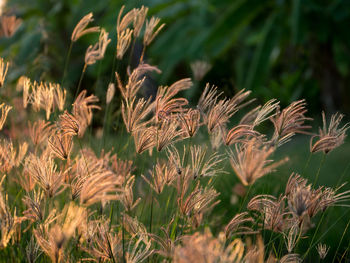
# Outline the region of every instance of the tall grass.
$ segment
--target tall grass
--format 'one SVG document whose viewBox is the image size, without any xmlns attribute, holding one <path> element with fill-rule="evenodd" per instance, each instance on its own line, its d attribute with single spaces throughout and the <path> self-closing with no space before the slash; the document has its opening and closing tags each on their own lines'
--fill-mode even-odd
<svg viewBox="0 0 350 263">
<path fill-rule="evenodd" d="M 148 8 L 140 7 L 123 14 L 124 8 L 119 13 L 116 33 L 117 37 L 111 78 L 106 89 L 105 103 L 100 103 L 98 97 L 81 89 L 83 76 L 89 64 L 102 63 L 109 43 L 108 34 L 103 28 L 87 26 L 93 21 L 92 12 L 81 19 L 73 31 L 61 81 L 64 83 L 73 44 L 83 34 L 100 33 L 98 42 L 87 48 L 83 69 L 72 101 L 68 101 L 67 91 L 61 86 L 52 82 L 37 82 L 24 76 L 18 80 L 16 92 L 5 80 L 7 72 L 13 70 L 5 60 L 0 60 L 1 90 L 15 98 L 9 107 L 7 102 L 0 104 L 2 137 L 0 144 L 1 193 L 0 198 L 0 261 L 59 262 L 77 261 L 116 262 L 271 262 L 331 261 L 347 260 L 349 247 L 344 247 L 350 220 L 339 234 L 338 244 L 323 244 L 328 233 L 340 230 L 337 226 L 348 214 L 350 192 L 341 181 L 346 174 L 348 165 L 340 176 L 336 186 L 318 186 L 324 166 L 333 150 L 343 144 L 349 124 L 341 125 L 343 114 L 332 114 L 329 125 L 323 112 L 323 127 L 318 134 L 312 133 L 311 118 L 307 117 L 307 103 L 303 100 L 296 101 L 282 109 L 275 98 L 262 105 L 253 106 L 254 100 L 248 98 L 252 92 L 241 90 L 232 98 L 224 97 L 216 86 L 206 85 L 197 104 L 192 106 L 180 93 L 192 88 L 193 84 L 190 78 L 182 79 L 168 86 L 159 87 L 155 98 L 143 98 L 139 92 L 147 86 L 147 78 L 152 74 L 162 72 L 155 66 L 149 65 L 145 59 L 147 48 L 163 27 L 158 18 L 147 18 Z M 299 162 L 298 167 L 304 167 L 300 176 L 295 166 L 287 167 L 298 156 L 286 150 L 285 146 L 292 144 L 296 134 L 311 135 L 309 159 Z M 123 72 L 115 66 L 126 57 L 130 64 L 136 42 L 143 42 L 143 52 L 137 64 Z M 117 133 L 110 133 L 112 104 L 118 105 L 117 125 L 124 125 Z M 104 110 L 101 136 L 96 135 L 97 127 L 92 125 L 96 110 Z M 323 152 L 318 168 L 309 165 L 316 152 Z M 208 67 L 195 68 L 197 76 L 202 76 L 208 71 Z M 339 211 L 344 214 L 331 221 L 332 211 Z M 281 185 L 275 176 L 290 178 Z M 117 146 L 107 151 L 106 143 Z M 98 143 L 89 144 L 88 136 Z M 120 95 L 114 95 L 117 86 Z M 265 124 L 270 130 L 261 128 Z"/>
</svg>

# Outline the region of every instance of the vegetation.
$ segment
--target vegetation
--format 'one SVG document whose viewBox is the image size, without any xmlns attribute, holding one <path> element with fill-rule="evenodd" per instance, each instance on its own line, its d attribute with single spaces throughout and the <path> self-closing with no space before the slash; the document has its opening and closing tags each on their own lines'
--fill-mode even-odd
<svg viewBox="0 0 350 263">
<path fill-rule="evenodd" d="M 343 121 L 344 116 L 339 113 L 329 115 L 321 112 L 322 126 L 317 133 L 312 132 L 313 120 L 309 117 L 306 100 L 287 95 L 282 102 L 254 89 L 267 73 L 260 68 L 266 52 L 265 40 L 255 55 L 245 85 L 237 85 L 248 89 L 225 92 L 209 83 L 200 88 L 203 80 L 213 65 L 201 60 L 191 63 L 194 81 L 187 77 L 156 88 L 154 79 L 163 75 L 166 82 L 178 56 L 169 51 L 169 67 L 151 65 L 152 49 L 157 49 L 161 41 L 152 46 L 159 33 L 168 28 L 144 6 L 127 10 L 123 5 L 110 32 L 94 22 L 94 14 L 88 10 L 72 28 L 70 36 L 63 39 L 69 43 L 59 62 L 45 70 L 43 60 L 21 64 L 22 59 L 31 61 L 30 49 L 36 53 L 33 32 L 27 36 L 21 30 L 22 20 L 3 14 L 1 18 L 3 57 L 0 61 L 0 134 L 0 260 L 4 262 L 80 262 L 84 261 L 111 262 L 311 262 L 319 261 L 336 262 L 349 261 L 350 191 L 345 183 L 349 165 L 347 159 L 336 152 L 343 144 L 350 124 Z M 252 9 L 245 1 L 237 1 L 228 12 L 238 12 L 248 24 L 265 9 L 272 12 L 263 30 L 266 40 L 276 30 L 272 27 L 287 10 L 266 4 Z M 227 35 L 227 20 L 238 16 L 228 13 L 214 28 L 225 35 L 224 43 L 209 30 L 202 39 L 203 48 L 215 47 L 215 54 L 222 53 L 238 32 Z M 86 45 L 83 60 L 77 63 L 75 54 L 85 41 L 94 41 L 94 36 L 99 36 L 94 44 Z M 50 53 L 61 43 L 48 36 L 44 45 Z M 250 97 L 252 93 L 268 100 L 261 105 Z M 323 176 L 330 163 L 332 169 L 327 178 Z M 32 38 L 29 46 L 23 45 L 26 37 Z M 170 27 L 168 34 L 182 33 Z M 71 77 L 79 68 L 79 78 Z M 296 0 L 295 12 L 301 10 Z M 63 5 L 55 9 L 64 13 Z"/>
</svg>

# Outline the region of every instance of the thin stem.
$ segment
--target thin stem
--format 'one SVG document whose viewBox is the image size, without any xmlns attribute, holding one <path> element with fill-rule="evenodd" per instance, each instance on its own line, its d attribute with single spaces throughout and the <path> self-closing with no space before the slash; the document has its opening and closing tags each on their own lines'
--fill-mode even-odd
<svg viewBox="0 0 350 263">
<path fill-rule="evenodd" d="M 67 73 L 68 65 L 70 58 L 73 45 L 73 41 L 71 41 L 70 44 L 68 51 L 68 53 L 66 59 L 64 68 L 63 75 L 61 83 L 61 87 L 62 86 L 64 85 L 64 81 Z"/>
<path fill-rule="evenodd" d="M 117 58 L 117 54 L 118 40 L 118 32 L 116 35 L 116 43 L 113 56 L 113 61 L 111 73 L 110 79 L 110 83 L 114 83 L 115 71 L 116 62 Z"/>
<path fill-rule="evenodd" d="M 311 244 L 306 252 L 303 256 L 303 260 L 304 260 L 312 248 L 318 243 L 319 243 L 322 238 L 336 225 L 337 225 L 338 222 L 345 216 L 349 214 L 349 211 L 345 213 L 342 216 L 338 217 L 338 219 L 329 227 L 328 227 L 326 231 L 322 233 L 321 237 L 312 244 Z"/>
<path fill-rule="evenodd" d="M 332 261 L 332 263 L 333 263 L 335 259 L 339 249 L 342 241 L 345 235 L 345 233 L 346 233 L 350 223 L 350 220 L 349 220 L 344 231 L 337 247 L 336 251 L 334 255 L 334 257 Z"/>
<path fill-rule="evenodd" d="M 122 222 L 122 243 L 123 257 L 123 261 L 124 263 L 126 262 L 125 255 L 125 237 L 124 222 L 124 214 L 122 217 L 123 224 Z"/>
<path fill-rule="evenodd" d="M 318 231 L 320 227 L 322 222 L 325 215 L 325 212 L 323 212 L 322 216 L 318 224 L 311 240 L 310 245 L 312 245 Z"/>
<path fill-rule="evenodd" d="M 323 154 L 322 159 L 319 166 L 317 173 L 315 178 L 314 185 L 315 186 L 317 182 L 319 177 L 320 171 L 323 165 L 325 160 L 326 154 Z"/>
<path fill-rule="evenodd" d="M 116 60 L 116 48 L 113 56 L 113 61 L 111 73 L 110 79 L 110 83 L 114 83 L 115 72 L 116 62 L 117 58 Z"/>
<path fill-rule="evenodd" d="M 134 38 L 133 41 L 129 57 L 129 62 L 130 68 L 132 65 L 132 59 L 134 51 L 135 44 L 136 42 L 136 38 Z M 137 67 L 137 65 L 134 66 Z"/>
<path fill-rule="evenodd" d="M 164 215 L 164 219 L 167 220 L 167 215 L 169 214 L 170 216 L 169 220 L 171 220 L 171 214 L 172 213 L 168 213 L 168 209 L 169 207 L 170 201 L 175 194 L 176 190 L 174 186 L 173 190 L 168 197 L 165 207 Z"/>
<path fill-rule="evenodd" d="M 106 104 L 106 108 L 104 116 L 102 131 L 102 137 L 100 143 L 99 149 L 99 153 L 100 153 L 102 149 L 102 144 L 104 149 L 105 145 L 105 134 L 106 130 L 105 126 L 108 125 L 107 118 L 109 109 L 109 105 L 111 102 L 110 103 Z M 107 130 L 107 135 L 108 133 L 108 128 Z"/>
<path fill-rule="evenodd" d="M 110 241 L 109 240 L 109 236 L 108 236 L 107 241 L 111 255 L 110 255 L 113 262 L 114 263 L 116 263 L 113 252 Z M 108 233 L 106 234 L 108 235 Z"/>
<path fill-rule="evenodd" d="M 170 237 L 172 240 L 175 240 L 176 235 L 176 231 L 179 218 L 179 213 L 178 208 L 176 212 L 176 217 L 174 223 L 174 225 L 173 225 Z"/>
<path fill-rule="evenodd" d="M 343 178 L 346 174 L 350 166 L 350 161 L 344 170 L 338 181 L 336 185 L 336 188 L 338 188 Z"/>
<path fill-rule="evenodd" d="M 238 213 L 240 213 L 243 207 L 243 206 L 247 199 L 249 194 L 250 194 L 250 192 L 252 188 L 252 183 L 249 187 L 247 192 L 242 202 Z"/>
<path fill-rule="evenodd" d="M 113 202 L 111 202 L 110 212 L 109 214 L 110 222 L 109 229 L 110 231 L 113 221 L 113 211 L 114 213 L 113 208 Z"/>
<path fill-rule="evenodd" d="M 82 81 L 83 78 L 87 67 L 87 64 L 85 63 L 81 74 L 77 89 L 75 95 L 74 100 L 74 102 L 80 90 L 80 88 Z"/>
<path fill-rule="evenodd" d="M 152 233 L 152 229 L 153 213 L 153 192 L 151 195 L 151 200 L 150 215 L 150 222 L 149 229 L 149 233 Z"/>
<path fill-rule="evenodd" d="M 344 170 L 337 183 L 335 188 L 336 190 L 339 186 L 343 178 L 346 174 L 350 166 L 350 164 L 349 162 L 347 166 Z M 328 214 L 327 215 L 326 220 L 324 224 L 323 223 L 323 227 L 327 226 L 330 218 L 331 213 L 330 213 Z"/>
<path fill-rule="evenodd" d="M 312 155 L 311 151 L 309 154 L 309 156 L 305 165 L 303 169 L 302 175 L 303 174 L 304 174 L 306 170 L 309 165 Z"/>
<path fill-rule="evenodd" d="M 80 150 L 85 163 L 88 175 L 90 176 L 90 175 L 86 159 L 85 160 L 85 155 L 84 155 L 82 146 L 80 138 L 78 137 L 77 139 L 79 144 Z"/>
<path fill-rule="evenodd" d="M 18 191 L 16 192 L 18 192 L 13 202 L 13 205 L 11 210 L 13 210 L 15 207 L 17 201 L 19 197 L 23 191 L 23 188 L 22 188 Z"/>
<path fill-rule="evenodd" d="M 143 61 L 144 56 L 145 52 L 145 50 L 146 46 L 144 44 L 140 58 L 139 63 L 142 63 Z"/>
<path fill-rule="evenodd" d="M 350 247 L 350 240 L 348 244 L 348 245 L 343 254 L 342 257 L 341 257 L 339 262 L 343 262 L 343 259 L 348 252 Z"/>
</svg>

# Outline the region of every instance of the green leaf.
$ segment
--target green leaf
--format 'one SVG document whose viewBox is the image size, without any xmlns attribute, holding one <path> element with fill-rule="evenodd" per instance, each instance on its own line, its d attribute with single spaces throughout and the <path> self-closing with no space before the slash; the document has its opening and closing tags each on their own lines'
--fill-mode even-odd
<svg viewBox="0 0 350 263">
<path fill-rule="evenodd" d="M 216 24 L 214 24 L 212 28 L 208 30 L 208 35 L 204 42 L 206 47 L 213 56 L 218 56 L 228 49 L 237 39 L 240 34 L 249 24 L 253 19 L 257 17 L 260 12 L 268 5 L 270 1 L 248 0 L 243 0 L 239 1 L 236 1 L 228 7 Z"/>
<path fill-rule="evenodd" d="M 292 40 L 292 44 L 295 45 L 298 41 L 299 28 L 300 12 L 300 0 L 293 0 L 292 6 L 291 23 Z"/>
<path fill-rule="evenodd" d="M 258 46 L 257 47 L 255 52 L 247 74 L 247 78 L 245 82 L 244 88 L 248 90 L 261 86 L 268 72 L 270 61 L 271 54 L 275 46 L 278 39 L 278 30 L 276 30 L 276 23 L 278 23 L 277 14 L 274 14 L 267 20 L 264 26 L 263 31 L 263 36 Z"/>
</svg>

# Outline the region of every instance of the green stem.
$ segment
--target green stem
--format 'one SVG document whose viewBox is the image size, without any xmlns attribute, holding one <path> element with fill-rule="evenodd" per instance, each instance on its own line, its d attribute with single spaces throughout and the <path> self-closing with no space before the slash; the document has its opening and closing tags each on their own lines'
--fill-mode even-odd
<svg viewBox="0 0 350 263">
<path fill-rule="evenodd" d="M 124 214 L 122 217 L 122 222 L 123 220 L 122 225 L 122 243 L 123 257 L 123 261 L 124 263 L 126 262 L 125 253 L 125 237 L 124 222 Z"/>
<path fill-rule="evenodd" d="M 311 151 L 309 154 L 309 156 L 305 165 L 303 169 L 303 173 L 301 174 L 304 174 L 306 170 L 309 165 L 312 155 Z"/>
<path fill-rule="evenodd" d="M 116 44 L 114 51 L 113 58 L 112 71 L 111 69 L 110 83 L 114 83 L 115 73 L 116 63 L 117 57 L 116 59 L 117 51 L 117 46 Z M 118 35 L 117 37 L 117 42 L 118 40 Z"/>
<path fill-rule="evenodd" d="M 13 211 L 14 207 L 15 208 L 17 200 L 22 192 L 23 192 L 23 188 L 21 188 L 18 192 L 16 196 L 14 202 L 13 200 L 13 205 L 11 210 Z"/>
<path fill-rule="evenodd" d="M 150 222 L 149 229 L 149 233 L 152 233 L 152 229 L 153 215 L 153 193 L 151 196 L 151 201 L 150 216 Z"/>
<path fill-rule="evenodd" d="M 167 220 L 167 215 L 170 214 L 170 217 L 169 221 L 171 218 L 171 213 L 168 213 L 168 209 L 169 207 L 170 201 L 175 194 L 176 190 L 174 186 L 173 190 L 169 196 L 168 194 L 168 197 L 165 208 L 164 215 L 164 220 Z"/>
<path fill-rule="evenodd" d="M 323 154 L 322 159 L 319 166 L 315 179 L 314 184 L 315 187 L 316 185 L 316 184 L 318 181 L 319 176 L 320 172 L 321 169 L 323 165 L 325 160 L 326 154 Z"/>
<path fill-rule="evenodd" d="M 79 80 L 78 87 L 77 87 L 74 99 L 74 102 L 76 98 L 79 93 L 81 84 L 82 82 L 82 80 L 84 76 L 87 66 L 87 65 L 85 62 L 83 69 Z"/>
<path fill-rule="evenodd" d="M 102 148 L 106 147 L 105 146 L 105 136 L 106 130 L 105 126 L 108 125 L 107 119 L 109 107 L 110 102 L 109 104 L 106 104 L 106 108 L 104 116 L 102 132 L 102 137 L 100 143 L 99 149 L 99 153 L 101 153 Z M 108 128 L 107 130 L 107 135 L 108 133 Z"/>
<path fill-rule="evenodd" d="M 61 83 L 61 87 L 62 86 L 64 85 L 64 81 L 67 73 L 68 65 L 70 58 L 73 44 L 73 40 L 72 42 L 71 40 L 68 52 L 66 59 L 64 68 L 63 75 Z"/>
<path fill-rule="evenodd" d="M 144 58 L 145 50 L 146 46 L 143 46 L 142 52 L 141 55 L 139 62 L 140 63 L 142 63 Z"/>
<path fill-rule="evenodd" d="M 109 228 L 110 230 L 113 222 L 113 211 L 114 213 L 113 208 L 113 202 L 111 202 L 110 213 L 109 212 L 110 223 Z"/>
<path fill-rule="evenodd" d="M 320 227 L 324 217 L 325 216 L 325 212 L 323 212 L 322 216 L 319 222 L 320 223 L 318 223 L 312 238 L 310 244 L 311 245 L 312 245 L 318 231 Z"/>
<path fill-rule="evenodd" d="M 350 161 L 344 170 L 338 181 L 336 185 L 336 188 L 338 188 L 343 178 L 346 174 L 350 166 Z"/>
<path fill-rule="evenodd" d="M 345 235 L 345 233 L 346 233 L 350 223 L 350 220 L 349 220 L 344 231 L 337 247 L 336 251 L 334 255 L 334 257 L 332 261 L 332 263 L 333 263 L 335 259 L 339 249 L 342 241 Z"/>
<path fill-rule="evenodd" d="M 109 236 L 108 236 L 107 241 L 111 255 L 110 255 L 113 262 L 114 263 L 116 263 L 114 256 L 112 246 L 111 248 L 111 244 L 109 240 Z M 106 234 L 108 235 L 108 233 Z"/>
<path fill-rule="evenodd" d="M 350 162 L 344 170 L 337 183 L 335 188 L 336 190 L 339 186 L 343 178 L 346 174 L 350 166 Z M 330 217 L 331 213 L 327 214 L 326 220 L 324 224 L 323 223 L 323 228 L 328 225 L 328 224 Z"/>
<path fill-rule="evenodd" d="M 177 226 L 179 219 L 179 212 L 177 209 L 176 216 L 172 229 L 170 237 L 174 242 L 176 235 L 176 233 Z"/>
<path fill-rule="evenodd" d="M 131 68 L 132 64 L 131 66 L 132 61 L 132 57 L 134 52 L 135 42 L 136 44 L 136 38 L 134 38 L 133 41 L 129 57 L 129 64 Z M 137 68 L 137 65 L 136 66 Z"/>
<path fill-rule="evenodd" d="M 328 227 L 326 231 L 322 233 L 321 237 L 312 244 L 310 245 L 305 254 L 304 254 L 302 259 L 305 260 L 306 257 L 312 248 L 318 243 L 319 243 L 322 238 L 331 230 L 332 230 L 333 227 L 338 224 L 338 223 L 341 219 L 349 214 L 349 211 L 348 211 L 341 216 L 339 217 L 338 218 L 330 227 Z"/>
<path fill-rule="evenodd" d="M 238 213 L 240 213 L 243 207 L 243 206 L 245 203 L 249 195 L 252 188 L 252 183 L 249 187 L 247 192 L 242 202 Z"/>
</svg>

